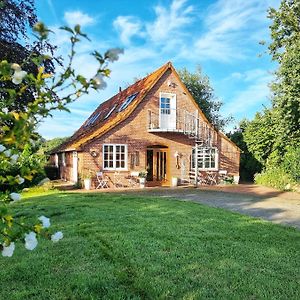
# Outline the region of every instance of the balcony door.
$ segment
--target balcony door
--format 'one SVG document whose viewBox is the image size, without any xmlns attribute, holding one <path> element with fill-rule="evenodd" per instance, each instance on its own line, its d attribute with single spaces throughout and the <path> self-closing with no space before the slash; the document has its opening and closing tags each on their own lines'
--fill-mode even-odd
<svg viewBox="0 0 300 300">
<path fill-rule="evenodd" d="M 160 93 L 160 127 L 161 129 L 170 130 L 176 129 L 176 94 L 166 93 Z"/>
</svg>

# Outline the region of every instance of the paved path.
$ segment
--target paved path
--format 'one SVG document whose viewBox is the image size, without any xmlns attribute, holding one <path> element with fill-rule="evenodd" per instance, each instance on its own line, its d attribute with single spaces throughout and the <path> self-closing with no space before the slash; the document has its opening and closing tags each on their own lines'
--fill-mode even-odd
<svg viewBox="0 0 300 300">
<path fill-rule="evenodd" d="M 150 189 L 146 191 L 140 191 L 140 193 L 148 195 L 155 195 L 165 197 L 173 197 L 181 200 L 197 202 L 211 206 L 218 207 L 271 221 L 277 223 L 288 225 L 300 229 L 300 193 L 283 192 L 273 189 L 252 185 L 239 185 L 237 186 L 230 186 L 202 187 L 197 189 L 193 188 L 170 188 Z"/>
<path fill-rule="evenodd" d="M 104 189 L 87 191 L 81 190 L 74 190 L 69 192 L 114 192 L 128 194 L 133 193 L 147 196 L 154 195 L 164 197 L 172 197 L 180 200 L 197 202 L 211 206 L 222 208 L 248 215 L 260 218 L 277 223 L 292 226 L 300 229 L 300 193 L 285 192 L 253 184 L 238 184 L 240 185 L 217 186 L 202 186 L 196 189 L 184 187 L 172 188 L 156 188 L 134 189 Z"/>
</svg>

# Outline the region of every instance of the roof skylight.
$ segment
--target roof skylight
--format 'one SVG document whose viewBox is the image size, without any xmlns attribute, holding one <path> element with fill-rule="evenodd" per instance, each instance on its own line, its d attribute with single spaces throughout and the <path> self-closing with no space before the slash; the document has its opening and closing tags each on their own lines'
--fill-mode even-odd
<svg viewBox="0 0 300 300">
<path fill-rule="evenodd" d="M 139 92 L 135 93 L 127 97 L 125 101 L 123 102 L 118 111 L 119 112 L 127 108 L 130 103 L 135 99 L 138 94 L 138 93 Z"/>
<path fill-rule="evenodd" d="M 115 109 L 117 106 L 117 104 L 115 104 L 112 108 L 107 114 L 104 118 L 105 119 L 107 119 Z"/>
<path fill-rule="evenodd" d="M 100 115 L 102 113 L 100 112 L 94 115 L 95 116 L 90 117 L 85 125 L 85 127 L 86 127 L 93 124 L 97 119 Z"/>
</svg>

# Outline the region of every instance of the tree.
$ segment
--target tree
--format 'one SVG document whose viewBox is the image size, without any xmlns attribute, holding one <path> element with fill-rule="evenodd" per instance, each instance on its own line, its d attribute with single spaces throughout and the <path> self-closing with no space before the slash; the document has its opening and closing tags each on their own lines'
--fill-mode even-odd
<svg viewBox="0 0 300 300">
<path fill-rule="evenodd" d="M 88 94 L 91 89 L 98 90 L 106 87 L 104 77 L 109 75 L 108 63 L 117 60 L 119 55 L 124 50 L 116 49 L 107 50 L 103 55 L 96 51 L 92 55 L 98 63 L 96 74 L 91 78 L 86 78 L 76 72 L 73 66 L 73 60 L 76 53 L 75 49 L 80 40 L 87 37 L 81 30 L 80 26 L 76 25 L 73 29 L 66 27 L 60 28 L 70 33 L 70 49 L 69 60 L 59 73 L 48 73 L 44 66 L 44 61 L 50 59 L 44 55 L 30 52 L 27 58 L 19 64 L 13 61 L 0 60 L 0 92 L 1 98 L 0 105 L 0 248 L 3 256 L 12 256 L 15 248 L 15 241 L 25 241 L 25 249 L 32 250 L 38 245 L 36 235 L 39 234 L 55 242 L 62 238 L 62 233 L 58 232 L 52 235 L 48 229 L 50 222 L 47 217 L 41 216 L 33 223 L 18 215 L 13 215 L 9 210 L 8 204 L 21 200 L 20 192 L 26 179 L 32 181 L 37 171 L 35 165 L 26 160 L 22 162 L 22 155 L 34 148 L 39 137 L 36 131 L 39 123 L 45 117 L 49 116 L 53 110 L 67 110 L 66 105 L 74 101 L 84 94 Z M 40 43 L 47 41 L 49 31 L 44 24 L 38 23 L 33 26 Z M 34 95 L 29 102 L 24 103 L 24 110 L 14 109 L 13 105 L 19 97 L 23 97 L 29 91 L 34 91 Z M 32 73 L 23 69 L 28 63 L 35 66 L 36 71 Z M 53 98 L 53 95 L 57 95 L 61 93 L 59 98 Z M 10 87 L 11 82 L 14 86 Z"/>
<path fill-rule="evenodd" d="M 225 118 L 221 116 L 220 111 L 221 105 L 222 107 L 222 102 L 215 96 L 214 91 L 210 83 L 208 76 L 202 74 L 202 69 L 198 66 L 194 73 L 189 72 L 186 68 L 179 70 L 179 75 L 181 79 L 209 121 L 218 129 L 223 129 L 226 125 L 232 121 L 232 117 Z"/>
<path fill-rule="evenodd" d="M 271 108 L 265 110 L 261 113 L 257 113 L 253 121 L 249 123 L 245 131 L 244 137 L 248 148 L 255 157 L 263 164 L 264 170 L 262 174 L 258 177 L 259 182 L 267 184 L 276 187 L 285 188 L 290 186 L 299 180 L 300 176 L 299 171 L 299 167 L 300 123 L 300 17 L 300 2 L 293 0 L 282 0 L 279 9 L 270 8 L 268 17 L 273 21 L 270 27 L 272 41 L 268 48 L 273 60 L 278 63 L 278 68 L 275 73 L 275 78 L 271 85 L 272 97 Z M 288 180 L 292 184 L 286 184 Z"/>
<path fill-rule="evenodd" d="M 240 158 L 240 172 L 241 180 L 244 181 L 253 181 L 254 177 L 255 174 L 260 172 L 262 168 L 262 165 L 254 156 L 249 150 L 247 144 L 246 144 L 244 135 L 247 128 L 250 123 L 248 120 L 245 119 L 240 122 L 238 126 L 234 131 L 227 134 L 228 137 L 242 150 Z"/>
<path fill-rule="evenodd" d="M 286 147 L 299 145 L 300 141 L 300 51 L 300 2 L 295 0 L 283 0 L 278 10 L 271 8 L 269 11 L 269 17 L 272 21 L 270 28 L 272 41 L 269 46 L 269 52 L 273 59 L 279 63 L 279 67 L 275 75 L 276 78 L 271 87 L 273 95 L 272 100 L 272 106 L 278 117 L 277 122 L 277 134 L 275 147 L 281 157 L 286 152 Z"/>
<path fill-rule="evenodd" d="M 54 64 L 56 63 L 60 64 L 61 62 L 60 58 L 54 56 L 54 54 L 56 47 L 50 44 L 47 39 L 38 39 L 32 43 L 28 43 L 27 30 L 31 28 L 37 23 L 37 19 L 34 2 L 33 0 L 26 0 L 22 1 L 16 0 L 0 0 L 0 59 L 3 60 L 12 61 L 18 64 L 22 64 L 22 69 L 29 73 L 37 75 L 37 68 L 33 60 L 36 59 L 41 58 L 43 53 L 45 54 L 40 62 L 45 68 L 46 72 L 54 72 Z M 26 110 L 26 104 L 31 101 L 34 96 L 35 90 L 33 89 L 27 89 L 26 93 L 22 94 L 22 97 L 17 97 L 16 101 L 9 103 L 13 110 L 23 111 Z M 2 88 L 0 95 L 0 108 L 9 105 L 6 103 L 2 103 L 7 96 Z M 5 87 L 13 90 L 15 86 L 15 83 L 2 81 L 0 87 Z M 31 55 L 31 59 L 27 58 Z"/>
</svg>

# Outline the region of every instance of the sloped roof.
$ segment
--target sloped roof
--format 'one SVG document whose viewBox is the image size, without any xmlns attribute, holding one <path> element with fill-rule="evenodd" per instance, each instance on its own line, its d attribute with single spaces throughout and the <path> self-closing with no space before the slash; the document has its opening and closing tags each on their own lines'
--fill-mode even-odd
<svg viewBox="0 0 300 300">
<path fill-rule="evenodd" d="M 182 82 L 178 74 L 171 63 L 172 62 L 167 62 L 167 63 L 152 73 L 141 79 L 136 82 L 122 91 L 121 91 L 106 101 L 100 104 L 87 120 L 82 125 L 67 141 L 51 151 L 51 153 L 55 153 L 65 151 L 79 150 L 80 146 L 96 137 L 99 137 L 126 119 L 131 114 L 152 88 L 168 69 L 172 70 L 184 89 L 187 95 L 196 105 L 199 109 L 199 112 L 204 121 L 213 127 L 207 119 L 188 90 Z M 131 96 L 137 94 L 125 109 L 120 109 L 123 103 Z M 221 133 L 223 136 L 239 149 L 226 135 Z"/>
<path fill-rule="evenodd" d="M 133 84 L 104 102 L 100 104 L 97 108 L 75 133 L 65 142 L 50 152 L 54 153 L 69 150 L 76 150 L 83 144 L 95 137 L 103 134 L 114 127 L 121 122 L 125 120 L 138 105 L 146 95 L 148 92 L 167 70 L 171 67 L 171 63 L 169 62 L 145 77 L 139 80 Z M 130 104 L 123 110 L 119 111 L 120 107 L 128 97 L 135 94 L 137 95 Z M 114 109 L 107 118 L 108 113 L 114 108 Z M 95 118 L 94 122 L 88 123 Z"/>
</svg>

